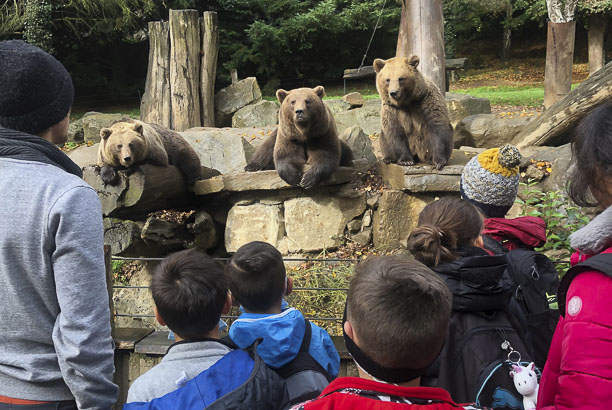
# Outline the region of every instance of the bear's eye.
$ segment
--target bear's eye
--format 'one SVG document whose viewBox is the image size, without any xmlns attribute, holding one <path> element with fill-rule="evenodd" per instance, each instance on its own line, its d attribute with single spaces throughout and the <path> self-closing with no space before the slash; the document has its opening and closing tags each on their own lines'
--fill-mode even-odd
<svg viewBox="0 0 612 410">
<path fill-rule="evenodd" d="M 117 149 L 122 149 L 123 145 L 122 144 L 118 144 L 117 147 Z"/>
<path fill-rule="evenodd" d="M 131 143 L 129 143 L 128 146 L 131 150 L 133 148 L 133 144 Z"/>
<path fill-rule="evenodd" d="M 308 106 L 311 102 L 311 100 L 307 99 L 306 98 L 305 102 Z"/>
<path fill-rule="evenodd" d="M 297 100 L 292 100 L 291 103 L 291 105 L 295 105 L 296 101 Z"/>
<path fill-rule="evenodd" d="M 390 79 L 386 79 L 386 83 L 389 84 L 390 83 Z"/>
<path fill-rule="evenodd" d="M 403 82 L 404 80 L 404 78 L 400 77 L 399 80 L 399 82 Z"/>
</svg>

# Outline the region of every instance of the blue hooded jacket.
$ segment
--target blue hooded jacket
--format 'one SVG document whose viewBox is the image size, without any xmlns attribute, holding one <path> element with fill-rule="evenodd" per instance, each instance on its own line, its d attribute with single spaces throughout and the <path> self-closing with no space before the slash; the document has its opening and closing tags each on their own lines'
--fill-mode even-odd
<svg viewBox="0 0 612 410">
<path fill-rule="evenodd" d="M 242 313 L 238 319 L 231 325 L 229 335 L 232 341 L 241 348 L 249 346 L 258 338 L 264 338 L 257 348 L 257 352 L 267 365 L 273 368 L 280 368 L 294 359 L 299 351 L 305 331 L 305 323 L 304 318 L 300 311 L 294 308 L 288 308 L 277 314 L 268 314 Z M 328 333 L 311 322 L 312 333 L 309 353 L 332 377 L 337 377 L 339 370 L 340 358 L 334 345 Z"/>
</svg>

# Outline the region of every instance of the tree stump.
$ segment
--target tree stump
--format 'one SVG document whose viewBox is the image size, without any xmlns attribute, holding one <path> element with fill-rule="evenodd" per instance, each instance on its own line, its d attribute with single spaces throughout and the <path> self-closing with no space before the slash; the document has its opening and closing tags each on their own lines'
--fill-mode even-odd
<svg viewBox="0 0 612 410">
<path fill-rule="evenodd" d="M 186 129 L 201 126 L 201 115 L 199 90 L 200 60 L 200 24 L 197 10 L 170 10 L 169 20 L 170 42 L 170 73 L 172 124 L 172 128 L 177 131 L 182 131 Z"/>
<path fill-rule="evenodd" d="M 547 109 L 568 94 L 571 88 L 572 71 L 575 37 L 575 30 L 576 22 L 574 21 L 560 23 L 548 22 L 548 26 L 544 88 L 545 88 L 544 107 Z"/>
<path fill-rule="evenodd" d="M 203 13 L 202 26 L 202 44 L 203 54 L 201 62 L 201 76 L 200 81 L 202 104 L 202 126 L 207 127 L 215 127 L 214 95 L 215 81 L 219 44 L 218 20 L 216 12 L 207 12 Z"/>
<path fill-rule="evenodd" d="M 171 116 L 170 69 L 169 65 L 170 57 L 170 49 L 169 26 L 168 22 L 149 22 L 149 41 L 150 45 L 148 67 L 145 89 L 141 104 L 141 110 L 140 117 L 142 121 L 146 122 L 159 124 L 172 129 Z"/>
</svg>

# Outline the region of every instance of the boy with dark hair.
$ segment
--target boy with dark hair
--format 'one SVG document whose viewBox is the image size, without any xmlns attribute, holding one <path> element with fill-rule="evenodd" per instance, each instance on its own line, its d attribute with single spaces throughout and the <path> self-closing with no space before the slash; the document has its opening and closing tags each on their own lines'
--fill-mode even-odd
<svg viewBox="0 0 612 410">
<path fill-rule="evenodd" d="M 231 340 L 241 348 L 247 347 L 259 338 L 264 338 L 257 351 L 267 365 L 278 371 L 283 377 L 287 378 L 283 370 L 289 364 L 304 350 L 322 371 L 327 376 L 319 391 L 333 378 L 338 375 L 340 359 L 331 339 L 327 332 L 306 320 L 296 308 L 282 308 L 283 297 L 291 293 L 293 282 L 287 275 L 280 252 L 271 245 L 264 242 L 254 241 L 240 247 L 228 263 L 225 269 L 232 295 L 243 307 L 245 312 L 232 324 L 229 333 Z M 299 394 L 288 379 L 289 395 L 293 401 Z"/>
<path fill-rule="evenodd" d="M 230 346 L 219 340 L 219 320 L 221 315 L 229 312 L 232 303 L 222 266 L 204 253 L 195 249 L 191 249 L 174 253 L 164 259 L 161 264 L 153 273 L 151 288 L 154 304 L 155 317 L 161 325 L 167 325 L 175 334 L 176 340 L 160 363 L 134 381 L 128 392 L 128 402 L 146 402 L 162 396 L 183 386 L 188 381 L 213 365 L 226 354 L 232 350 Z"/>
<path fill-rule="evenodd" d="M 298 405 L 293 409 L 349 409 L 430 407 L 440 409 L 471 408 L 454 403 L 447 391 L 437 388 L 419 387 L 420 378 L 431 363 L 436 359 L 444 344 L 452 305 L 452 296 L 444 281 L 424 265 L 412 259 L 396 256 L 386 256 L 367 260 L 357 266 L 350 283 L 343 327 L 346 346 L 358 367 L 359 377 L 345 377 L 334 380 L 321 394 L 318 399 Z"/>
</svg>

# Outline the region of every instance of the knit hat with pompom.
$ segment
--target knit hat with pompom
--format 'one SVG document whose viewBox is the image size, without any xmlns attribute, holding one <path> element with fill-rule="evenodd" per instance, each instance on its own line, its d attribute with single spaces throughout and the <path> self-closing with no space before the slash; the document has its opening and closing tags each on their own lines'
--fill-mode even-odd
<svg viewBox="0 0 612 410">
<path fill-rule="evenodd" d="M 504 217 L 513 204 L 518 193 L 519 179 L 519 165 L 522 158 L 519 150 L 514 146 L 507 144 L 500 148 L 488 149 L 470 160 L 464 168 L 462 172 L 460 189 L 462 197 L 480 208 L 487 217 Z"/>
</svg>

